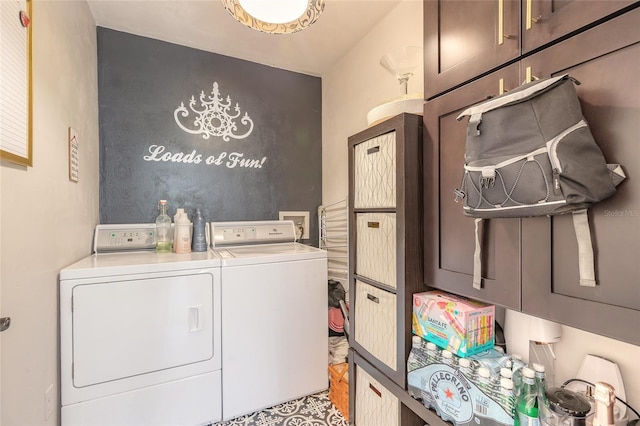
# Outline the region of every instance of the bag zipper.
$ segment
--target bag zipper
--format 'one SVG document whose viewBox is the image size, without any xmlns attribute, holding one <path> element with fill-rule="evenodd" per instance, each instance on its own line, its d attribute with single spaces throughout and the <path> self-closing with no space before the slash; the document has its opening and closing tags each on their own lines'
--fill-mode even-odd
<svg viewBox="0 0 640 426">
<path fill-rule="evenodd" d="M 564 138 L 569 134 L 583 127 L 587 127 L 587 123 L 583 120 L 570 127 L 546 143 L 548 150 L 550 162 L 552 167 L 553 177 L 553 187 L 554 195 L 562 195 L 560 184 L 560 175 L 562 172 L 562 167 L 557 152 L 557 146 L 563 138 Z"/>
</svg>

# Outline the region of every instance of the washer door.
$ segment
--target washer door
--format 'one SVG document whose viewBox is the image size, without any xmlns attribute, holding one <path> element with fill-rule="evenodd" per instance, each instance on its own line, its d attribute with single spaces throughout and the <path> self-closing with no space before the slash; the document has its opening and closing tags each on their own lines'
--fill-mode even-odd
<svg viewBox="0 0 640 426">
<path fill-rule="evenodd" d="M 78 285 L 72 290 L 73 386 L 79 388 L 178 367 L 211 359 L 214 355 L 214 348 L 212 307 L 214 280 L 208 273 L 167 277 L 150 278 Z"/>
</svg>

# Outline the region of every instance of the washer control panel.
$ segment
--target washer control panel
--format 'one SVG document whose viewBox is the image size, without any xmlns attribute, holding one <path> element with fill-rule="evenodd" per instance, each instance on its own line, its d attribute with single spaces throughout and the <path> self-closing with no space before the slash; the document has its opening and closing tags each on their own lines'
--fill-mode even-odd
<svg viewBox="0 0 640 426">
<path fill-rule="evenodd" d="M 295 242 L 295 231 L 293 221 L 253 221 L 249 222 L 210 222 L 211 244 L 213 248 L 217 247 L 235 245 L 258 244 L 289 242 Z"/>
</svg>

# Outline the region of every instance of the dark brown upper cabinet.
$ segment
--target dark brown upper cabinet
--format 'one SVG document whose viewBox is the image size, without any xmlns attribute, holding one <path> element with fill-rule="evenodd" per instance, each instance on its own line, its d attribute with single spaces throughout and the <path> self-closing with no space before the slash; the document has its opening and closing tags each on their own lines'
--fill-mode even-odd
<svg viewBox="0 0 640 426">
<path fill-rule="evenodd" d="M 597 286 L 592 288 L 578 286 L 577 244 L 570 215 L 523 220 L 523 311 L 538 316 L 634 344 L 640 344 L 640 288 L 637 283 L 640 272 L 640 187 L 638 177 L 640 170 L 640 146 L 637 141 L 640 134 L 640 88 L 636 82 L 640 69 L 640 7 L 522 60 L 522 70 L 542 78 L 568 73 L 582 83 L 576 87 L 585 118 L 608 163 L 621 163 L 627 177 L 612 197 L 589 208 L 589 218 L 596 263 Z"/>
<path fill-rule="evenodd" d="M 637 2 L 630 0 L 587 1 L 581 0 L 430 0 L 423 2 L 424 24 L 424 78 L 425 98 L 429 99 L 452 89 L 538 50 L 576 34 L 628 10 L 636 6 Z"/>
<path fill-rule="evenodd" d="M 520 0 L 494 0 L 488 1 L 466 0 L 429 0 L 423 2 L 424 22 L 424 51 L 425 95 L 427 99 L 459 85 L 508 62 L 517 59 L 520 53 Z"/>
<path fill-rule="evenodd" d="M 520 80 L 518 63 L 507 67 L 427 102 L 424 115 L 425 125 L 424 167 L 425 171 L 424 189 L 425 193 L 425 285 L 487 302 L 499 304 L 516 310 L 520 310 L 520 280 L 521 276 L 520 249 L 520 219 L 495 219 L 483 221 L 481 235 L 482 245 L 483 287 L 479 290 L 472 287 L 475 240 L 475 230 L 474 219 L 463 215 L 462 204 L 454 202 L 454 191 L 460 184 L 463 173 L 466 133 L 466 121 L 456 121 L 458 114 L 469 106 L 499 94 L 503 87 L 516 87 Z"/>
</svg>

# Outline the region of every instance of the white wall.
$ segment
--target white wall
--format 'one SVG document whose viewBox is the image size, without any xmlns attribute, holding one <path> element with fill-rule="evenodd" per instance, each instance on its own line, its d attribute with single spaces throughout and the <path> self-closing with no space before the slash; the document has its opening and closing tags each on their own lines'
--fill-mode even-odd
<svg viewBox="0 0 640 426">
<path fill-rule="evenodd" d="M 635 409 L 640 411 L 640 346 L 633 345 L 583 331 L 572 327 L 562 326 L 562 337 L 560 341 L 553 344 L 555 355 L 556 385 L 560 385 L 568 379 L 575 377 L 585 354 L 594 354 L 602 356 L 618 364 L 624 384 L 627 400 Z M 530 316 L 518 313 L 508 317 L 513 321 L 507 327 L 510 331 L 505 330 L 509 352 L 522 354 L 526 359 L 529 349 L 529 341 L 525 333 L 518 332 L 518 330 L 528 330 Z M 606 317 L 601 320 L 606 321 Z"/>
<path fill-rule="evenodd" d="M 98 221 L 98 116 L 96 30 L 94 20 L 85 1 L 54 1 L 34 0 L 33 9 L 33 138 L 34 165 L 29 169 L 4 163 L 0 164 L 1 313 L 12 318 L 12 326 L 2 334 L 1 425 L 53 425 L 58 423 L 59 408 L 58 381 L 58 273 L 60 269 L 89 254 L 92 231 Z M 68 179 L 68 126 L 76 130 L 79 140 L 80 169 L 78 184 Z M 53 383 L 55 412 L 45 421 L 44 392 Z"/>
<path fill-rule="evenodd" d="M 422 2 L 406 0 L 399 5 L 328 72 L 323 77 L 323 203 L 328 204 L 346 198 L 348 191 L 347 138 L 367 127 L 366 114 L 374 106 L 398 94 L 397 84 L 393 77 L 379 65 L 379 58 L 395 47 L 406 45 L 423 46 L 422 23 Z M 556 376 L 560 383 L 574 376 L 585 354 L 592 353 L 604 356 L 618 363 L 625 383 L 625 388 L 629 401 L 636 409 L 640 410 L 640 347 L 610 339 L 570 327 L 563 326 L 563 339 L 554 345 L 557 357 L 556 366 Z M 519 334 L 507 342 L 509 347 L 526 356 L 528 352 L 528 338 L 523 334 Z M 423 92 L 423 79 L 414 77 L 409 83 L 409 92 Z M 516 330 L 523 323 L 528 327 L 527 315 L 520 315 L 522 323 L 513 325 Z"/>
<path fill-rule="evenodd" d="M 381 103 L 400 95 L 400 87 L 397 79 L 379 64 L 380 58 L 390 51 L 406 46 L 423 46 L 422 1 L 414 0 L 404 0 L 394 9 L 322 77 L 323 95 L 322 127 L 323 139 L 323 204 L 329 204 L 347 198 L 348 189 L 347 138 L 352 135 L 367 128 L 367 112 Z M 422 63 L 413 77 L 409 80 L 408 93 L 423 93 L 423 71 Z"/>
</svg>

